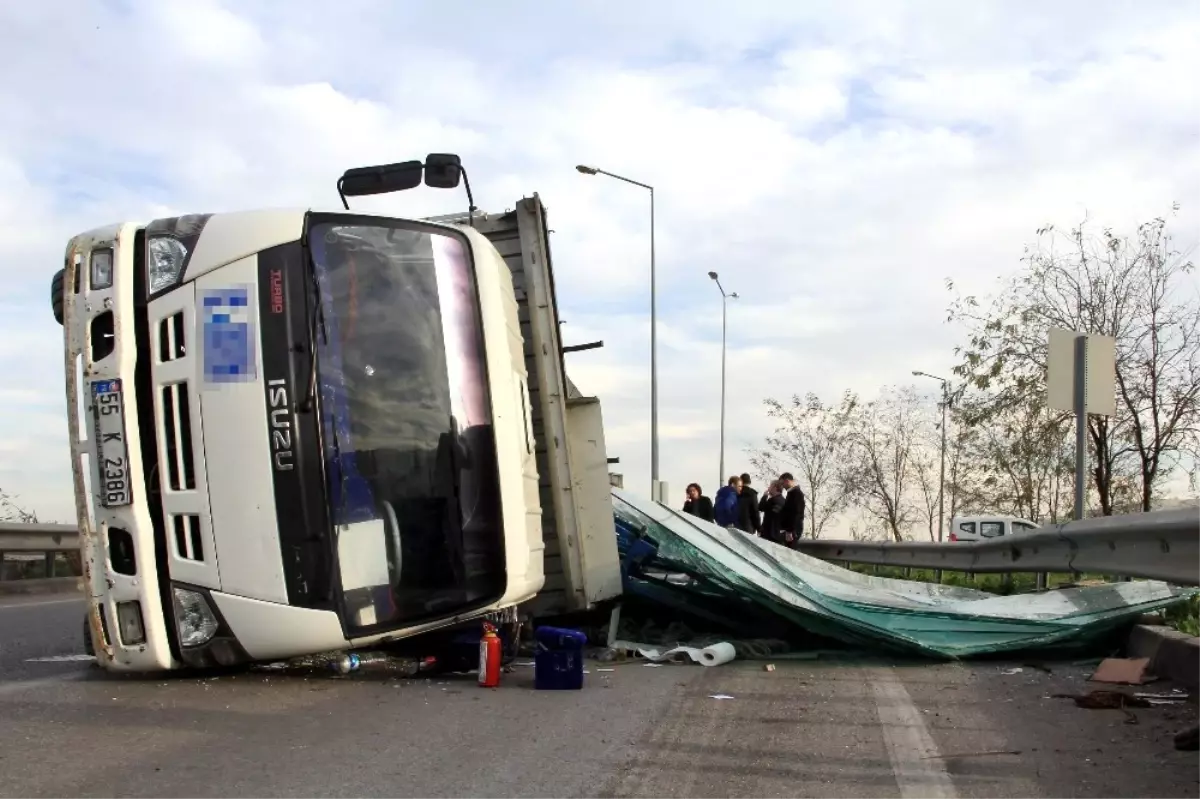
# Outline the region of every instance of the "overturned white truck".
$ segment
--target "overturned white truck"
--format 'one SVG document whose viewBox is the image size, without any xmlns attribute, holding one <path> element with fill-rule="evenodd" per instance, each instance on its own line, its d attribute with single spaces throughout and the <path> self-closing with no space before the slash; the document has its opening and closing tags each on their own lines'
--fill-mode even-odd
<svg viewBox="0 0 1200 799">
<path fill-rule="evenodd" d="M 544 208 L 536 194 L 506 213 L 418 221 L 350 211 L 268 210 L 180 217 L 107 226 L 72 238 L 52 288 L 53 311 L 64 327 L 66 380 L 76 500 L 88 603 L 87 634 L 99 665 L 115 671 L 148 671 L 230 665 L 377 645 L 486 616 L 512 622 L 519 604 L 538 614 L 587 609 L 621 593 L 600 403 L 578 393 L 565 376 Z M 455 156 L 431 156 L 425 161 L 349 170 L 337 184 L 343 197 L 429 186 L 455 187 L 466 174 Z"/>
</svg>

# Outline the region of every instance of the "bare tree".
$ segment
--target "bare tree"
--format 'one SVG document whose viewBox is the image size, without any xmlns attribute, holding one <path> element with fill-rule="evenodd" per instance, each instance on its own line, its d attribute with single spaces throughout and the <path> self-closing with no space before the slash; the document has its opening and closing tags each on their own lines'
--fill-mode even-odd
<svg viewBox="0 0 1200 799">
<path fill-rule="evenodd" d="M 967 395 L 959 399 L 959 417 L 962 433 L 957 437 L 963 447 L 955 473 L 955 512 L 1007 513 L 1032 520 L 1056 520 L 1067 515 L 1073 495 L 1073 441 L 1068 420 L 1035 401 L 996 410 L 990 397 L 974 397 Z"/>
<path fill-rule="evenodd" d="M 861 504 L 863 512 L 878 523 L 896 541 L 904 541 L 904 533 L 912 523 L 914 514 L 910 489 L 913 475 L 913 458 L 918 440 L 922 400 L 912 387 L 897 389 L 885 388 L 877 399 L 856 407 L 850 427 L 848 468 L 843 476 L 847 493 Z"/>
<path fill-rule="evenodd" d="M 942 485 L 941 454 L 941 399 L 935 403 L 922 400 L 913 419 L 913 446 L 911 462 L 914 503 L 914 512 L 926 528 L 931 542 L 937 542 L 938 516 L 944 503 L 943 494 L 948 500 L 952 472 L 946 473 L 946 486 Z M 947 467 L 951 466 L 949 441 L 947 451 Z M 950 509 L 953 516 L 953 503 L 949 502 Z"/>
<path fill-rule="evenodd" d="M 17 497 L 0 489 L 0 521 L 23 523 L 39 523 L 38 513 L 26 509 L 17 503 Z"/>
<path fill-rule="evenodd" d="M 1173 247 L 1164 217 L 1141 225 L 1132 239 L 1120 237 L 1108 229 L 1092 234 L 1086 220 L 1067 234 L 1048 226 L 1037 231 L 1037 243 L 1026 250 L 1022 272 L 1006 282 L 998 296 L 985 310 L 973 296 L 957 297 L 951 304 L 950 317 L 969 326 L 970 342 L 958 350 L 964 361 L 954 370 L 979 393 L 975 402 L 975 424 L 990 426 L 1004 416 L 1023 417 L 1041 431 L 1041 443 L 1028 442 L 1049 454 L 1059 446 L 1058 429 L 1070 423 L 1070 414 L 1055 414 L 1044 409 L 1048 329 L 1056 327 L 1111 336 L 1117 341 L 1118 410 L 1114 417 L 1088 416 L 1088 436 L 1092 457 L 1092 481 L 1102 515 L 1112 514 L 1132 461 L 1138 464 L 1143 509 L 1151 507 L 1154 486 L 1186 461 L 1195 462 L 1200 432 L 1200 301 L 1189 277 L 1194 269 Z"/>
<path fill-rule="evenodd" d="M 919 502 L 918 508 L 922 522 L 927 526 L 930 542 L 936 542 L 937 538 L 936 532 L 937 528 L 939 502 L 940 452 L 923 443 L 917 445 L 912 457 L 913 477 Z"/>
<path fill-rule="evenodd" d="M 769 417 L 778 423 L 775 433 L 767 438 L 766 448 L 752 455 L 752 462 L 762 475 L 777 475 L 786 469 L 795 471 L 806 494 L 806 517 L 813 538 L 819 538 L 830 522 L 847 508 L 849 496 L 843 475 L 850 446 L 850 426 L 858 406 L 858 397 L 847 391 L 837 405 L 825 405 L 817 395 L 810 393 L 804 397 L 794 395 L 788 405 L 773 399 L 765 400 Z"/>
</svg>

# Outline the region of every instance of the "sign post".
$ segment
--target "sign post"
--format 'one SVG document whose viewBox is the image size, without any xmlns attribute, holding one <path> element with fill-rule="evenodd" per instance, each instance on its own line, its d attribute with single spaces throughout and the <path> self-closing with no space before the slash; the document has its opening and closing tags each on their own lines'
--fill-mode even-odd
<svg viewBox="0 0 1200 799">
<path fill-rule="evenodd" d="M 1110 416 L 1115 415 L 1115 338 L 1056 328 L 1049 330 L 1047 369 L 1047 403 L 1050 408 L 1074 412 L 1076 427 L 1075 478 L 1074 493 L 1074 519 L 1083 519 L 1086 500 L 1087 448 L 1087 414 Z M 1045 575 L 1038 574 L 1038 588 L 1044 588 Z"/>
<path fill-rule="evenodd" d="M 1075 518 L 1082 519 L 1086 494 L 1086 427 L 1088 414 L 1111 416 L 1115 414 L 1115 338 L 1054 328 L 1050 330 L 1047 366 L 1047 403 L 1050 408 L 1074 412 L 1076 419 L 1076 451 Z"/>
</svg>

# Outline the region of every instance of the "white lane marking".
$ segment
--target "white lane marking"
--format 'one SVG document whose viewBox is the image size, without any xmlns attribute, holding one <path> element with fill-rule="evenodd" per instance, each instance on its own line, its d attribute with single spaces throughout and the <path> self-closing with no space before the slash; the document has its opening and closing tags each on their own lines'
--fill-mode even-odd
<svg viewBox="0 0 1200 799">
<path fill-rule="evenodd" d="M 77 598 L 55 600 L 34 602 L 23 602 L 8 604 L 0 604 L 0 610 L 17 609 L 39 607 L 77 603 L 82 603 L 86 600 L 82 596 Z"/>
<path fill-rule="evenodd" d="M 884 740 L 894 774 L 902 799 L 956 799 L 955 788 L 942 760 L 938 757 L 940 753 L 911 697 L 892 667 L 868 670 Z"/>
<path fill-rule="evenodd" d="M 53 686 L 65 682 L 83 680 L 87 675 L 87 671 L 73 671 L 49 677 L 27 680 L 22 680 L 7 682 L 0 682 L 0 697 L 6 696 L 33 689 Z"/>
<path fill-rule="evenodd" d="M 24 661 L 28 663 L 43 662 L 47 663 L 66 662 L 89 662 L 95 660 L 94 656 L 85 654 L 72 654 L 70 655 L 64 655 L 50 656 L 27 659 Z"/>
</svg>

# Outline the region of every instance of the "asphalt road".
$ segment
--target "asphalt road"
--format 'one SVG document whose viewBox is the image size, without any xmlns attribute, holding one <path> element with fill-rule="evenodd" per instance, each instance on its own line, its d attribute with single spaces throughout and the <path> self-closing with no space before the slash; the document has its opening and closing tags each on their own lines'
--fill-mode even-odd
<svg viewBox="0 0 1200 799">
<path fill-rule="evenodd" d="M 534 692 L 531 668 L 517 667 L 494 692 L 478 688 L 472 679 L 397 680 L 364 672 L 344 678 L 257 671 L 212 678 L 129 679 L 109 677 L 81 662 L 60 659 L 81 653 L 80 602 L 50 597 L 0 600 L 0 796 L 663 796 L 984 797 L 1197 796 L 1200 775 L 1195 754 L 1173 751 L 1170 737 L 1197 717 L 1194 705 L 1135 710 L 1136 725 L 1120 711 L 1084 710 L 1050 694 L 1086 690 L 1087 667 L 1050 663 L 1051 673 L 1013 663 L 939 665 L 837 660 L 778 662 L 773 673 L 752 662 L 706 669 L 696 666 L 590 665 L 583 692 Z"/>
</svg>

